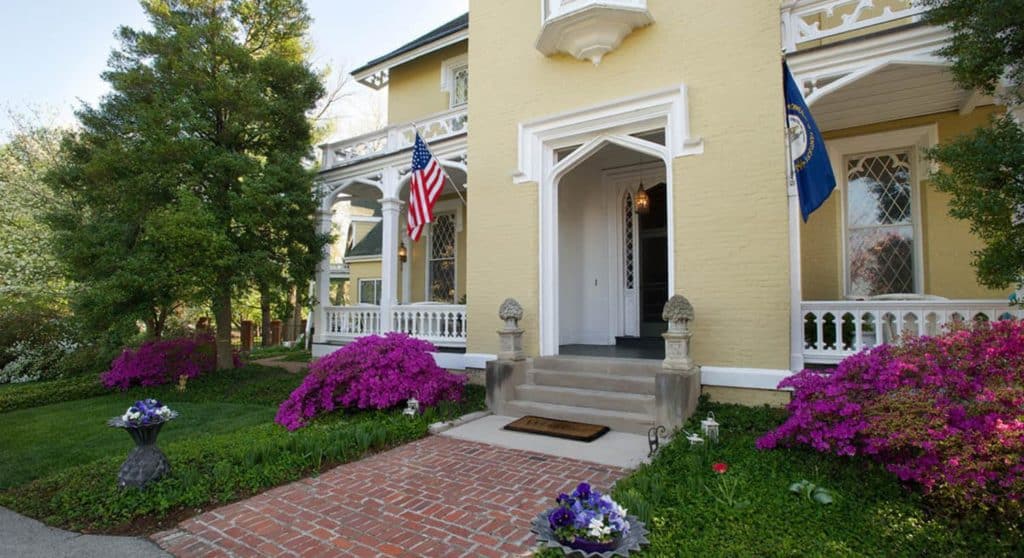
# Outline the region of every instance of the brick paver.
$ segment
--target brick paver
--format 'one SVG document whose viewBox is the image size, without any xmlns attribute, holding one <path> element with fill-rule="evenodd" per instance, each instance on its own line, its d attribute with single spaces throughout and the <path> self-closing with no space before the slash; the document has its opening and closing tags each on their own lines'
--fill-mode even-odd
<svg viewBox="0 0 1024 558">
<path fill-rule="evenodd" d="M 304 479 L 181 522 L 177 529 L 152 535 L 158 544 L 176 556 L 341 556 L 494 557 L 524 555 L 535 541 L 529 530 L 532 518 L 552 504 L 556 493 L 570 490 L 583 479 L 604 490 L 628 472 L 624 469 L 438 436 L 433 436 L 333 469 L 315 478 Z"/>
</svg>

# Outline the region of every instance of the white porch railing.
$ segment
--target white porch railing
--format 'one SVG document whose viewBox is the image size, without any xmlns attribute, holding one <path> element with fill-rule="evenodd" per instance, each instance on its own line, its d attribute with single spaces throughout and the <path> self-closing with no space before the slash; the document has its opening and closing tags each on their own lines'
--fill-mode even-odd
<svg viewBox="0 0 1024 558">
<path fill-rule="evenodd" d="M 415 337 L 429 341 L 438 347 L 465 347 L 467 335 L 466 305 L 430 304 L 395 305 L 392 310 L 392 322 L 394 330 L 403 332 Z"/>
<path fill-rule="evenodd" d="M 371 305 L 362 305 L 360 306 L 324 306 L 325 330 L 323 334 L 325 338 L 333 340 L 350 341 L 360 336 L 381 333 L 380 307 Z"/>
<path fill-rule="evenodd" d="M 322 170 L 350 164 L 366 158 L 389 154 L 409 148 L 413 145 L 415 133 L 411 122 L 388 126 L 380 130 L 359 136 L 320 146 L 323 152 Z M 427 117 L 417 122 L 421 136 L 428 142 L 442 140 L 468 132 L 468 109 L 464 106 Z"/>
<path fill-rule="evenodd" d="M 392 306 L 392 329 L 430 342 L 439 347 L 462 348 L 466 347 L 467 331 L 467 314 L 465 305 L 431 304 L 411 304 Z M 373 305 L 359 306 L 324 306 L 325 328 L 323 336 L 326 341 L 350 341 L 365 335 L 386 333 L 382 329 L 381 307 Z"/>
<path fill-rule="evenodd" d="M 794 52 L 801 43 L 819 40 L 907 18 L 911 21 L 917 21 L 926 9 L 911 0 L 785 0 L 782 5 L 783 46 L 786 52 Z"/>
<path fill-rule="evenodd" d="M 899 335 L 934 335 L 940 333 L 945 325 L 957 321 L 971 320 L 992 321 L 1004 319 L 1024 319 L 1024 310 L 1011 306 L 1004 300 L 885 300 L 881 301 L 804 301 L 801 306 L 804 329 L 804 358 L 807 363 L 832 364 L 866 348 L 894 341 Z"/>
</svg>

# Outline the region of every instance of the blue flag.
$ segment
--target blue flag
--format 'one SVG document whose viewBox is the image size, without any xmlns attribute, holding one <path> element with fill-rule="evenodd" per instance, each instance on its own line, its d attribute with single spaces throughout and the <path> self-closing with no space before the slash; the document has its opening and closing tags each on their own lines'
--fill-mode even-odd
<svg viewBox="0 0 1024 558">
<path fill-rule="evenodd" d="M 800 89 L 793 78 L 787 64 L 783 62 L 785 86 L 785 98 L 790 146 L 790 151 L 793 161 L 801 211 L 805 223 L 812 212 L 819 208 L 827 199 L 837 184 L 825 144 L 805 102 Z"/>
</svg>

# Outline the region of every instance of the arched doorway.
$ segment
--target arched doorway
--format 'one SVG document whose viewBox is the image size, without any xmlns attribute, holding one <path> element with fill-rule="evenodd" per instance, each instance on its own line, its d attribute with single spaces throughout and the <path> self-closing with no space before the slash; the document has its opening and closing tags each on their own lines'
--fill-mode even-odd
<svg viewBox="0 0 1024 558">
<path fill-rule="evenodd" d="M 585 152 L 586 146 L 564 153 L 559 162 L 579 157 L 574 166 L 557 179 L 557 258 L 553 275 L 557 277 L 557 354 L 642 358 L 663 358 L 661 309 L 668 296 L 670 280 L 669 213 L 668 181 L 664 161 L 646 149 L 636 149 L 636 143 L 610 140 Z M 641 148 L 657 143 L 639 139 Z M 640 184 L 646 185 L 643 194 L 638 193 Z"/>
</svg>

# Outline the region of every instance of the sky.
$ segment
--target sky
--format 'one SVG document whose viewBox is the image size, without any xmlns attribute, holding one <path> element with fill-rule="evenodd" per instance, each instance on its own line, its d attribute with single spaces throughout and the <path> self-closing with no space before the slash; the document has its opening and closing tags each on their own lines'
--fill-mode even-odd
<svg viewBox="0 0 1024 558">
<path fill-rule="evenodd" d="M 94 105 L 109 88 L 99 75 L 105 70 L 108 54 L 118 44 L 113 34 L 118 26 L 143 27 L 148 23 L 137 0 L 0 0 L 0 138 L 10 130 L 11 125 L 6 108 L 22 113 L 32 108 L 43 112 L 56 124 L 68 125 L 74 122 L 73 110 L 82 102 Z M 467 0 L 306 0 L 309 13 L 315 19 L 309 35 L 314 47 L 313 62 L 316 67 L 331 66 L 336 72 L 351 70 L 464 13 L 469 8 Z M 337 128 L 335 138 L 371 131 L 385 112 L 385 96 L 355 82 L 346 89 L 348 94 L 333 111 Z"/>
</svg>

